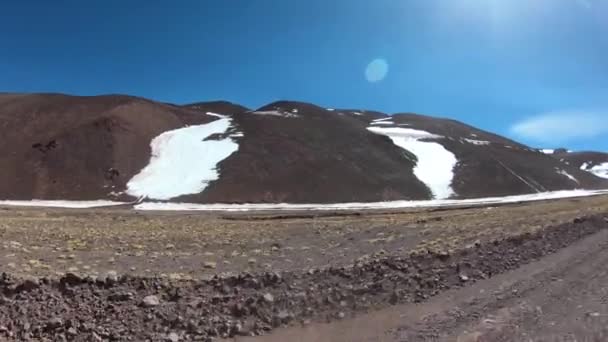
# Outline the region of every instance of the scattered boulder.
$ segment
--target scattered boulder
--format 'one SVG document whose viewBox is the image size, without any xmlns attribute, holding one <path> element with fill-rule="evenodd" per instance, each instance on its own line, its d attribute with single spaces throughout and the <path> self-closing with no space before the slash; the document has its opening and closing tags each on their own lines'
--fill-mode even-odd
<svg viewBox="0 0 608 342">
<path fill-rule="evenodd" d="M 144 297 L 141 303 L 143 307 L 154 307 L 160 305 L 160 300 L 157 296 L 153 295 L 149 295 L 149 296 Z"/>
</svg>

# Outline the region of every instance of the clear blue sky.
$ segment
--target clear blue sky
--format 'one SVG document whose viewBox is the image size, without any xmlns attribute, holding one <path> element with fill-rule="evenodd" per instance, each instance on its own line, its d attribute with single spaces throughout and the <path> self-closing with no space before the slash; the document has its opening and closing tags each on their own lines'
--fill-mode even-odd
<svg viewBox="0 0 608 342">
<path fill-rule="evenodd" d="M 567 146 L 577 149 L 608 149 L 608 0 L 268 0 L 126 1 L 8 0 L 3 2 L 0 17 L 0 91 L 23 92 L 59 92 L 87 95 L 107 93 L 126 93 L 174 103 L 224 99 L 255 107 L 280 99 L 307 101 L 326 106 L 376 109 L 390 113 L 407 111 L 449 117 L 512 137 L 535 146 Z M 389 71 L 366 79 L 366 66 L 375 59 L 376 65 L 386 63 Z"/>
</svg>

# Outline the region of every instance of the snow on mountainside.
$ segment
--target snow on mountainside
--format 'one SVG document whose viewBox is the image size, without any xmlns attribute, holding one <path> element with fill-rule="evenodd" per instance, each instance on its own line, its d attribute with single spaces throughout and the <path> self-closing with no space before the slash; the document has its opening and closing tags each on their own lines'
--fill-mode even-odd
<svg viewBox="0 0 608 342">
<path fill-rule="evenodd" d="M 223 138 L 209 139 L 213 135 L 224 134 L 231 128 L 231 119 L 212 113 L 206 113 L 220 117 L 220 119 L 207 124 L 192 126 L 165 132 L 153 139 L 151 144 L 152 156 L 149 164 L 128 182 L 126 193 L 134 197 L 163 200 L 167 200 L 183 195 L 201 193 L 209 183 L 218 179 L 217 164 L 238 150 L 238 144 L 232 138 L 241 136 L 238 132 Z"/>
<path fill-rule="evenodd" d="M 451 187 L 453 176 L 453 170 L 457 161 L 454 155 L 440 144 L 428 140 L 440 137 L 424 131 L 417 130 L 409 128 L 393 127 L 386 128 L 370 126 L 368 130 L 375 133 L 388 136 L 392 140 L 394 144 L 402 148 L 407 151 L 414 153 L 417 159 L 413 174 L 429 187 L 435 199 L 446 199 L 453 195 L 453 191 Z M 376 121 L 371 124 L 388 123 L 393 124 L 389 121 Z"/>
<path fill-rule="evenodd" d="M 599 177 L 608 179 L 608 162 L 604 162 L 606 163 L 596 164 L 598 165 L 593 165 L 589 163 L 585 163 L 581 166 L 581 170 L 584 170 L 592 173 Z"/>
<path fill-rule="evenodd" d="M 142 198 L 190 203 L 336 203 L 460 199 L 518 195 L 551 191 L 608 187 L 608 181 L 593 175 L 605 175 L 604 166 L 608 161 L 594 155 L 588 169 L 580 170 L 583 163 L 590 161 L 586 154 L 578 163 L 574 153 L 548 155 L 514 141 L 453 120 L 410 114 L 391 115 L 363 109 L 329 109 L 304 102 L 278 101 L 254 110 L 225 101 L 202 102 L 181 106 L 121 95 L 82 97 L 53 94 L 1 94 L 0 99 L 0 131 L 5 143 L 0 146 L 0 168 L 4 171 L 0 183 L 0 200 L 107 200 L 129 202 Z"/>
<path fill-rule="evenodd" d="M 555 152 L 552 156 L 561 162 L 568 165 L 579 168 L 582 170 L 604 179 L 608 179 L 608 153 L 584 151 L 582 152 L 574 152 L 565 150 L 561 150 Z"/>
</svg>

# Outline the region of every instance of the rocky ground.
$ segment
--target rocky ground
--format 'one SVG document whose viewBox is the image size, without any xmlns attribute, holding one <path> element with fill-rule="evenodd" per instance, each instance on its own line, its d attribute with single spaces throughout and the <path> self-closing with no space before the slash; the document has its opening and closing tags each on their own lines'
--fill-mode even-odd
<svg viewBox="0 0 608 342">
<path fill-rule="evenodd" d="M 323 321 L 335 322 L 403 303 L 424 302 L 445 291 L 487 279 L 559 250 L 607 227 L 608 198 L 604 196 L 488 208 L 334 214 L 202 214 L 140 213 L 117 209 L 88 211 L 9 209 L 0 211 L 0 269 L 5 272 L 0 279 L 0 340 L 19 341 L 36 340 L 57 341 L 196 341 L 264 334 L 283 325 L 313 325 Z M 407 331 L 396 328 L 394 337 Z"/>
</svg>

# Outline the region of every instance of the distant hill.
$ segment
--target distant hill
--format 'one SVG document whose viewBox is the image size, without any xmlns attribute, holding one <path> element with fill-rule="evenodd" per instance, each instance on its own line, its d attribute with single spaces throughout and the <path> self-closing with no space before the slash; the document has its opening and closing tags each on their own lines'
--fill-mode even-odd
<svg viewBox="0 0 608 342">
<path fill-rule="evenodd" d="M 4 176 L 0 181 L 0 199 L 55 199 L 78 200 L 104 199 L 127 200 L 140 199 L 203 203 L 283 202 L 296 203 L 318 203 L 489 197 L 578 188 L 590 189 L 608 187 L 608 182 L 598 170 L 608 161 L 608 154 L 588 152 L 548 154 L 503 137 L 452 120 L 413 114 L 389 115 L 375 111 L 351 109 L 329 109 L 302 102 L 279 101 L 254 110 L 225 101 L 195 103 L 181 106 L 121 95 L 80 97 L 57 94 L 0 94 L 0 130 L 4 143 L 0 145 L 0 166 Z"/>
</svg>

